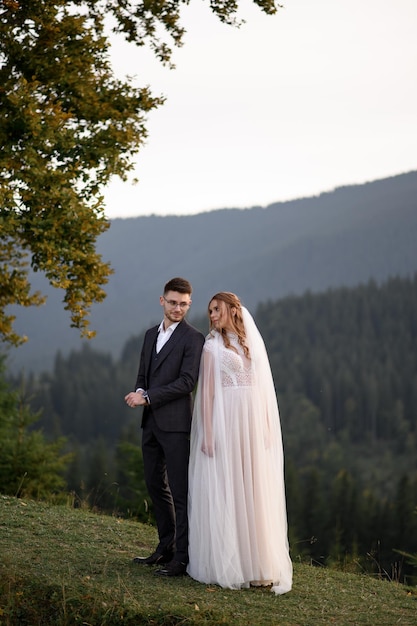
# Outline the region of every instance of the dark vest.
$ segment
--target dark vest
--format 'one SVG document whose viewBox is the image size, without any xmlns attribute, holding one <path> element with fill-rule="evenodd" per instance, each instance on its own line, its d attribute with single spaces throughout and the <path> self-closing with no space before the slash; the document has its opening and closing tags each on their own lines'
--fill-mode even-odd
<svg viewBox="0 0 417 626">
<path fill-rule="evenodd" d="M 152 348 L 152 357 L 149 364 L 148 375 L 148 383 L 150 381 L 158 363 L 158 354 L 156 351 L 156 347 L 158 335 L 157 335 Z"/>
</svg>

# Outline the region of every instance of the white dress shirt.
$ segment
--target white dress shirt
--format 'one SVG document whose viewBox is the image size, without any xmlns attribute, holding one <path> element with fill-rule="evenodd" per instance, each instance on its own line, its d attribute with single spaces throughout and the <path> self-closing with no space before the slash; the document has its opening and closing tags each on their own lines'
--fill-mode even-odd
<svg viewBox="0 0 417 626">
<path fill-rule="evenodd" d="M 179 323 L 179 322 L 174 323 L 170 325 L 166 330 L 164 327 L 164 321 L 162 321 L 160 325 L 158 330 L 158 334 L 156 346 L 156 352 L 159 353 L 162 348 L 172 335 L 173 331 L 175 330 Z"/>
</svg>

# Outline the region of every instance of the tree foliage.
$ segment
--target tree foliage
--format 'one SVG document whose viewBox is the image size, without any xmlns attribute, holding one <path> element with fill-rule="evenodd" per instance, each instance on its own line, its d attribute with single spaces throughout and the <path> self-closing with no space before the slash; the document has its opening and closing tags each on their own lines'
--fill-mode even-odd
<svg viewBox="0 0 417 626">
<path fill-rule="evenodd" d="M 115 175 L 125 179 L 133 164 L 132 158 L 146 139 L 146 114 L 163 102 L 163 98 L 153 97 L 148 87 L 135 87 L 131 78 L 119 79 L 114 75 L 109 54 L 108 20 L 112 18 L 113 30 L 137 45 L 148 45 L 163 63 L 169 63 L 173 46 L 181 45 L 184 31 L 180 23 L 180 8 L 189 1 L 131 0 L 35 0 L 31 1 L 3 0 L 0 5 L 0 336 L 16 346 L 24 340 L 13 329 L 14 316 L 6 310 L 9 305 L 42 305 L 42 294 L 30 291 L 29 268 L 43 272 L 52 285 L 63 290 L 64 307 L 70 312 L 71 325 L 80 329 L 82 336 L 92 336 L 88 318 L 93 303 L 102 301 L 111 268 L 96 251 L 96 239 L 108 226 L 103 210 L 102 187 Z M 211 8 L 222 21 L 232 22 L 240 3 L 229 0 L 210 0 Z M 274 13 L 277 8 L 273 0 L 254 0 L 266 13 Z"/>
<path fill-rule="evenodd" d="M 105 12 L 113 16 L 116 24 L 114 31 L 125 35 L 127 40 L 141 46 L 148 44 L 158 58 L 164 63 L 170 63 L 173 46 L 182 46 L 185 31 L 180 21 L 182 7 L 189 4 L 191 0 L 126 0 L 122 2 L 118 0 L 80 0 L 75 3 L 88 5 L 90 10 L 99 15 Z M 237 17 L 240 1 L 236 0 L 210 0 L 210 7 L 213 12 L 222 22 L 233 25 L 238 25 L 239 21 Z M 280 6 L 275 0 L 252 0 L 267 14 L 274 14 Z M 168 41 L 163 37 L 168 35 Z"/>
</svg>

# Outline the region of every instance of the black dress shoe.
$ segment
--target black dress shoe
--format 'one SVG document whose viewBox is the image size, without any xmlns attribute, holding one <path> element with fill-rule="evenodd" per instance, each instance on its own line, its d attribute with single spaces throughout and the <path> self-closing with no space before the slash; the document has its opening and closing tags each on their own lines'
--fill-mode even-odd
<svg viewBox="0 0 417 626">
<path fill-rule="evenodd" d="M 181 576 L 185 575 L 186 573 L 187 564 L 185 563 L 174 560 L 171 560 L 166 566 L 165 568 L 162 568 L 155 571 L 155 575 L 168 577 Z"/>
<path fill-rule="evenodd" d="M 172 561 L 172 553 L 161 553 L 155 552 L 147 557 L 134 557 L 133 562 L 137 564 L 150 565 L 161 565 Z"/>
</svg>

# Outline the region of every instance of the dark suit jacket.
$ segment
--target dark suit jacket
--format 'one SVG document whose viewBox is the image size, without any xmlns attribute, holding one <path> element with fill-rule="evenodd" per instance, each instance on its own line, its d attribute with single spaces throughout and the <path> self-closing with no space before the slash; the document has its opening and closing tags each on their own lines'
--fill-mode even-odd
<svg viewBox="0 0 417 626">
<path fill-rule="evenodd" d="M 152 358 L 155 358 L 154 346 L 156 342 L 159 325 L 152 328 L 146 332 L 142 348 L 138 373 L 135 389 L 142 388 L 148 391 L 150 402 L 150 407 L 144 407 L 142 425 L 146 420 L 149 410 L 152 410 L 157 426 L 162 430 L 169 432 L 190 432 L 192 415 L 192 392 L 197 382 L 202 349 L 205 339 L 203 334 L 192 326 L 185 319 L 178 325 L 168 341 L 159 352 L 153 365 L 151 378 L 149 375 Z"/>
</svg>

